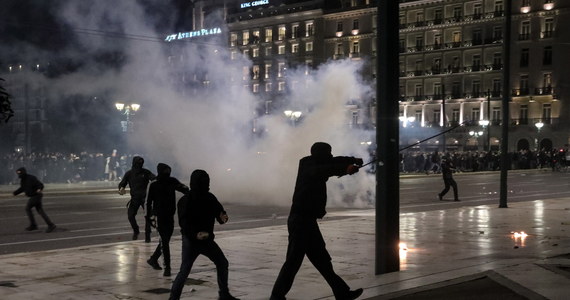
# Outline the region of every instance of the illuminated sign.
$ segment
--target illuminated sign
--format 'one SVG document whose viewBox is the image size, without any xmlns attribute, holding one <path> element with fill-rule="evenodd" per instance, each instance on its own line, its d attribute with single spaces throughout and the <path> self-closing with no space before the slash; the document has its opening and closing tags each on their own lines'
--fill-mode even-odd
<svg viewBox="0 0 570 300">
<path fill-rule="evenodd" d="M 174 40 L 178 40 L 191 38 L 198 37 L 213 35 L 221 34 L 222 32 L 221 28 L 212 28 L 210 29 L 203 29 L 195 31 L 187 32 L 181 32 L 168 35 L 165 39 L 165 41 L 170 42 Z"/>
<path fill-rule="evenodd" d="M 240 8 L 248 8 L 263 5 L 269 4 L 269 0 L 258 0 L 260 1 L 255 1 L 245 2 L 240 4 Z"/>
</svg>

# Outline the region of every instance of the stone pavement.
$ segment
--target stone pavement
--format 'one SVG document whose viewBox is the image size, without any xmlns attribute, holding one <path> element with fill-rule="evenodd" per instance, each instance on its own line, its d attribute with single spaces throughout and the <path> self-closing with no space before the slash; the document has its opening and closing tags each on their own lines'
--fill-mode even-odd
<svg viewBox="0 0 570 300">
<path fill-rule="evenodd" d="M 363 299 L 466 299 L 469 294 L 472 299 L 570 299 L 570 198 L 559 198 L 509 204 L 509 209 L 488 205 L 413 213 L 403 213 L 400 217 L 400 239 L 407 244 L 407 251 L 401 251 L 401 271 L 374 276 L 374 210 L 355 210 L 332 213 L 320 223 L 336 271 L 353 288 L 364 287 Z M 4 255 L 0 256 L 0 299 L 167 299 L 169 289 L 179 267 L 181 243 L 179 236 L 172 241 L 173 277 L 162 277 L 162 271 L 153 270 L 146 262 L 156 245 L 157 237 L 149 244 L 136 241 L 50 251 Z M 268 299 L 272 286 L 285 257 L 287 242 L 287 231 L 285 225 L 259 228 L 218 232 L 216 239 L 230 261 L 230 291 L 240 299 Z M 201 255 L 195 264 L 182 296 L 187 299 L 217 299 L 216 271 L 213 264 Z M 331 289 L 310 263 L 305 260 L 287 299 L 333 299 Z M 467 284 L 485 278 L 488 282 L 473 293 Z M 506 289 L 511 297 L 496 294 L 489 282 Z M 529 235 L 525 238 L 515 238 L 512 233 L 522 231 Z M 445 294 L 457 289 L 461 294 Z"/>
</svg>

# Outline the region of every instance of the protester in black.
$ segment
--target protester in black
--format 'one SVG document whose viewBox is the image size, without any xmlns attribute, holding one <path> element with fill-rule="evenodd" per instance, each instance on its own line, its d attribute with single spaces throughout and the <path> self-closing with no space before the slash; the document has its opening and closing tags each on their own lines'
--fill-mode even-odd
<svg viewBox="0 0 570 300">
<path fill-rule="evenodd" d="M 26 196 L 30 197 L 28 201 L 25 209 L 31 225 L 24 229 L 30 231 L 38 229 L 32 210 L 35 206 L 37 212 L 44 220 L 48 227 L 46 230 L 47 233 L 52 232 L 57 226 L 52 222 L 43 209 L 42 201 L 44 184 L 34 176 L 27 173 L 25 168 L 21 167 L 16 172 L 19 178 L 21 179 L 19 188 L 13 192 L 15 196 L 23 192 L 24 192 Z"/>
<path fill-rule="evenodd" d="M 453 186 L 454 197 L 454 201 L 460 201 L 458 197 L 458 189 L 457 184 L 453 177 L 452 173 L 455 168 L 452 162 L 446 158 L 443 158 L 441 166 L 442 172 L 445 188 L 438 195 L 440 201 L 443 200 L 443 196 L 449 191 L 451 185 L 452 188 Z"/>
<path fill-rule="evenodd" d="M 186 194 L 189 192 L 189 188 L 177 179 L 171 176 L 171 168 L 166 164 L 160 162 L 157 166 L 157 180 L 150 184 L 147 201 L 147 210 L 153 216 L 157 216 L 157 227 L 160 237 L 159 243 L 155 251 L 146 263 L 158 270 L 162 269 L 158 263 L 158 259 L 164 252 L 164 276 L 171 276 L 170 251 L 169 244 L 174 228 L 174 215 L 176 211 L 176 191 Z"/>
<path fill-rule="evenodd" d="M 283 300 L 291 288 L 296 274 L 300 268 L 305 254 L 331 287 L 336 299 L 356 299 L 362 294 L 363 290 L 359 289 L 351 291 L 348 285 L 334 272 L 330 256 L 326 248 L 325 242 L 318 226 L 317 219 L 321 219 L 326 213 L 325 209 L 327 200 L 326 183 L 331 176 L 342 176 L 347 174 L 351 175 L 357 172 L 359 168 L 363 163 L 362 159 L 351 157 L 332 157 L 332 148 L 328 143 L 318 142 L 311 147 L 311 155 L 300 159 L 298 173 L 288 222 L 289 242 L 285 261 L 275 283 L 270 300 Z"/>
<path fill-rule="evenodd" d="M 228 270 L 229 264 L 224 254 L 218 245 L 214 240 L 215 235 L 213 231 L 215 219 L 221 224 L 228 222 L 228 217 L 223 207 L 214 195 L 209 192 L 210 177 L 204 170 L 196 170 L 191 174 L 190 185 L 190 192 L 179 200 L 178 205 L 178 210 L 179 224 L 181 228 L 182 238 L 182 260 L 180 270 L 173 283 L 171 290 L 170 299 L 180 299 L 183 287 L 186 280 L 196 259 L 200 254 L 204 255 L 214 262 L 217 272 L 217 278 L 219 289 L 219 299 L 224 300 L 240 300 L 229 294 L 228 281 Z"/>
<path fill-rule="evenodd" d="M 118 186 L 120 195 L 125 194 L 125 188 L 127 184 L 129 185 L 131 198 L 127 205 L 128 209 L 128 219 L 133 230 L 133 240 L 137 239 L 140 231 L 135 217 L 140 206 L 143 206 L 146 198 L 147 188 L 150 181 L 154 180 L 156 176 L 152 172 L 147 169 L 143 168 L 144 160 L 141 156 L 134 156 L 132 162 L 132 166 L 131 170 L 127 171 Z M 148 219 L 149 215 L 145 219 L 145 242 L 150 243 L 151 228 L 151 224 Z"/>
</svg>

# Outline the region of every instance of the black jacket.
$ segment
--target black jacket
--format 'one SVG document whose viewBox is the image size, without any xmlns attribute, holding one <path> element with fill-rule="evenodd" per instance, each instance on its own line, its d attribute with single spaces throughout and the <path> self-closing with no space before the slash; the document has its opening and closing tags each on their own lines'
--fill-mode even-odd
<svg viewBox="0 0 570 300">
<path fill-rule="evenodd" d="M 347 174 L 347 166 L 357 163 L 357 159 L 353 157 L 332 157 L 325 159 L 318 159 L 314 156 L 307 156 L 300 160 L 291 210 L 291 214 L 296 214 L 314 218 L 322 218 L 326 213 L 327 192 L 326 183 L 329 177 L 334 176 L 342 176 Z"/>
<path fill-rule="evenodd" d="M 147 211 L 159 217 L 173 217 L 176 211 L 176 197 L 175 190 L 185 194 L 189 193 L 189 188 L 174 177 L 170 177 L 170 174 L 162 174 L 160 170 L 162 166 L 169 167 L 165 164 L 159 164 L 157 181 L 150 184 L 147 202 Z"/>
<path fill-rule="evenodd" d="M 190 239 L 195 241 L 198 232 L 209 232 L 209 240 L 214 240 L 214 232 L 213 234 L 215 219 L 221 224 L 224 224 L 220 217 L 221 213 L 225 214 L 224 208 L 214 195 L 209 192 L 209 176 L 205 171 L 197 170 L 192 173 L 190 185 L 191 189 L 189 193 L 181 198 L 178 203 L 178 212 L 179 224 L 181 228 L 181 233 Z"/>
<path fill-rule="evenodd" d="M 31 197 L 36 196 L 38 195 L 37 190 L 43 190 L 44 186 L 42 182 L 41 182 L 34 176 L 29 174 L 25 174 L 21 179 L 20 186 L 17 190 L 12 193 L 15 195 L 17 195 L 23 192 L 24 192 L 26 196 Z"/>
<path fill-rule="evenodd" d="M 442 170 L 442 175 L 444 179 L 452 179 L 453 177 L 452 173 L 454 168 L 453 164 L 451 162 L 447 161 L 443 161 L 441 166 Z"/>
</svg>

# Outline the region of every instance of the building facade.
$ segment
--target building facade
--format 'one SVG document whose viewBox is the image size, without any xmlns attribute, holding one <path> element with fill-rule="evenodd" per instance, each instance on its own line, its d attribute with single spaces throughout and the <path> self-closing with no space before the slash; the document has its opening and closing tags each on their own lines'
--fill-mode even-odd
<svg viewBox="0 0 570 300">
<path fill-rule="evenodd" d="M 570 88 L 568 69 L 570 62 L 569 2 L 557 0 L 512 0 L 511 53 L 503 54 L 505 9 L 503 0 L 402 0 L 400 4 L 400 62 L 400 98 L 400 118 L 402 122 L 400 145 L 405 146 L 453 126 L 462 125 L 446 134 L 445 139 L 429 141 L 421 146 L 427 149 L 454 150 L 499 150 L 502 120 L 502 97 L 506 92 L 511 98 L 509 105 L 509 150 L 555 148 L 569 144 Z M 266 107 L 265 113 L 272 112 L 269 108 L 289 86 L 285 79 L 287 67 L 305 65 L 307 72 L 325 61 L 339 59 L 365 60 L 362 78 L 374 86 L 376 75 L 377 1 L 353 0 L 348 1 L 265 1 L 253 8 L 247 1 L 225 1 L 226 20 L 230 31 L 228 44 L 232 55 L 246 55 L 253 61 L 252 67 L 244 72 L 244 86 L 260 96 Z M 375 108 L 373 98 L 363 107 L 346 105 L 353 114 L 367 117 L 353 118 L 354 122 L 374 122 Z M 506 63 L 510 64 L 510 87 L 503 86 L 503 69 Z"/>
</svg>

